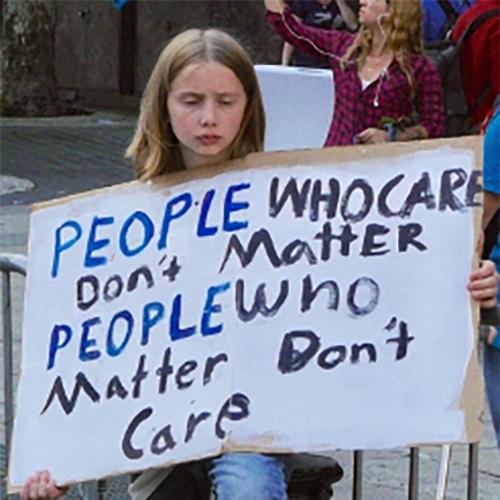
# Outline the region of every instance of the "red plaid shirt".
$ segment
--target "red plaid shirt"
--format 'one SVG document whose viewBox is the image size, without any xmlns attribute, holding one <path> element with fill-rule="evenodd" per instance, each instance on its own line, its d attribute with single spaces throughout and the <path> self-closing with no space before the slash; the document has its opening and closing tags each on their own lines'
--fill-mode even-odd
<svg viewBox="0 0 500 500">
<path fill-rule="evenodd" d="M 404 73 L 395 59 L 391 63 L 385 73 L 363 90 L 355 62 L 347 64 L 345 70 L 341 68 L 339 60 L 351 45 L 355 35 L 342 31 L 317 29 L 302 25 L 286 6 L 283 16 L 269 11 L 266 13 L 270 27 L 297 49 L 316 56 L 322 52 L 328 54 L 334 78 L 335 103 L 333 119 L 324 146 L 349 145 L 354 144 L 357 134 L 370 127 L 380 128 L 381 117 L 389 117 L 397 120 L 404 117 L 410 118 L 415 110 L 418 115 L 418 123 L 425 127 L 430 137 L 440 137 L 444 135 L 444 112 L 440 77 L 434 64 L 424 55 L 410 55 L 407 60 L 415 78 L 415 96 L 412 102 L 410 85 Z"/>
</svg>

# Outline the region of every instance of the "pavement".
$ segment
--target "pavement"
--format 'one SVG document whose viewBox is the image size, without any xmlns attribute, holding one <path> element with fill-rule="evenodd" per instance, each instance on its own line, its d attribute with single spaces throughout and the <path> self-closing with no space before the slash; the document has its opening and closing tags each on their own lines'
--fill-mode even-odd
<svg viewBox="0 0 500 500">
<path fill-rule="evenodd" d="M 134 130 L 136 115 L 130 112 L 100 110 L 88 115 L 39 119 L 1 119 L 0 131 L 0 252 L 26 254 L 29 222 L 30 204 L 75 193 L 128 181 L 134 178 L 130 162 L 122 156 Z M 386 451 L 365 451 L 363 461 L 363 500 L 400 500 L 408 497 L 409 452 L 406 448 Z M 500 500 L 500 452 L 495 443 L 490 416 L 486 409 L 484 431 L 479 448 L 479 500 Z M 453 446 L 446 500 L 458 500 L 467 499 L 468 449 L 467 445 Z M 439 469 L 441 448 L 423 446 L 420 450 L 419 497 L 425 500 L 435 498 Z M 14 351 L 16 378 L 19 372 L 19 354 L 24 284 L 22 277 L 15 277 L 13 281 Z M 346 500 L 352 498 L 352 453 L 335 451 L 334 456 L 344 469 L 345 478 L 334 487 L 334 499 Z M 0 396 L 0 478 L 4 475 L 6 463 L 4 431 L 4 403 L 3 392 Z M 107 499 L 126 499 L 126 479 L 120 478 L 110 482 Z M 66 498 L 95 498 L 95 484 L 82 489 L 73 488 Z M 0 500 L 6 496 L 0 483 Z M 0 333 L 0 347 L 3 351 L 3 332 Z M 0 384 L 3 388 L 3 368 L 0 375 Z"/>
</svg>

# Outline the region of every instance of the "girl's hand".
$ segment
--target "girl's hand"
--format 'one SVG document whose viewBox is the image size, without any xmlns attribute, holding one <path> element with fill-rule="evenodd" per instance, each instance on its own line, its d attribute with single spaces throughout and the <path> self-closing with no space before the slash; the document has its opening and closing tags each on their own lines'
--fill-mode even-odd
<svg viewBox="0 0 500 500">
<path fill-rule="evenodd" d="M 67 492 L 68 488 L 64 487 L 58 487 L 51 475 L 47 470 L 39 471 L 28 479 L 23 488 L 21 494 L 21 500 L 37 500 L 58 498 Z"/>
<path fill-rule="evenodd" d="M 385 130 L 373 128 L 366 129 L 358 135 L 358 139 L 359 143 L 364 144 L 374 144 L 388 142 L 389 137 L 388 136 L 388 132 Z"/>
<path fill-rule="evenodd" d="M 467 287 L 473 299 L 479 301 L 482 308 L 494 308 L 497 304 L 497 298 L 498 276 L 493 262 L 488 260 L 480 262 L 480 268 L 470 274 Z"/>
</svg>

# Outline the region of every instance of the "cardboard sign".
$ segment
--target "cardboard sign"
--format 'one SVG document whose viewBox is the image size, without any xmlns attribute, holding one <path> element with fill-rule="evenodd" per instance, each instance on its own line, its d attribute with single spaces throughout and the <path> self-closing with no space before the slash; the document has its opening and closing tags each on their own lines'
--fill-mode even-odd
<svg viewBox="0 0 500 500">
<path fill-rule="evenodd" d="M 479 440 L 482 400 L 474 339 L 477 317 L 465 286 L 474 260 L 474 229 L 481 200 L 481 142 L 476 138 L 254 155 L 232 164 L 164 177 L 148 183 L 133 182 L 35 206 L 31 220 L 21 379 L 19 386 L 10 475 L 11 488 L 16 489 L 36 470 L 49 468 L 58 483 L 63 484 L 206 457 L 233 450 L 276 452 L 385 448 L 428 443 L 465 442 Z"/>
</svg>

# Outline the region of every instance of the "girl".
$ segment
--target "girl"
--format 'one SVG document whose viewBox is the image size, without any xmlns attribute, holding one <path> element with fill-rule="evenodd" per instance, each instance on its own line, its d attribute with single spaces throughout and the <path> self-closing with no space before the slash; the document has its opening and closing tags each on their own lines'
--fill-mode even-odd
<svg viewBox="0 0 500 500">
<path fill-rule="evenodd" d="M 145 180 L 170 172 L 207 166 L 262 150 L 264 133 L 264 114 L 260 92 L 251 61 L 241 47 L 228 35 L 216 30 L 189 30 L 174 38 L 161 53 L 144 94 L 137 130 L 126 154 L 134 160 L 138 177 Z M 286 488 L 291 469 L 291 455 L 267 455 L 252 453 L 229 453 L 215 458 L 177 466 L 173 470 L 159 469 L 144 472 L 131 484 L 130 493 L 134 500 L 179 499 L 186 500 L 193 494 L 205 493 L 204 480 L 208 476 L 218 500 L 283 500 L 287 498 Z M 22 499 L 58 498 L 67 490 L 58 487 L 48 471 L 41 471 L 28 480 L 22 492 Z M 490 300 L 496 292 L 494 275 L 489 263 L 471 275 L 470 289 L 473 298 Z"/>
<path fill-rule="evenodd" d="M 444 134 L 444 118 L 439 75 L 433 63 L 422 54 L 421 37 L 421 0 L 361 0 L 359 13 L 360 31 L 355 35 L 344 31 L 315 29 L 304 25 L 294 16 L 282 0 L 264 0 L 270 27 L 296 48 L 312 55 L 328 56 L 334 74 L 335 90 L 335 103 L 334 114 L 325 146 L 346 145 L 357 143 L 376 143 L 440 137 Z"/>
<path fill-rule="evenodd" d="M 265 131 L 263 103 L 253 65 L 245 51 L 232 37 L 218 30 L 193 30 L 180 34 L 168 44 L 160 55 L 144 93 L 137 129 L 125 155 L 133 159 L 137 175 L 140 179 L 147 180 L 170 172 L 193 169 L 241 157 L 251 152 L 262 151 Z M 286 499 L 286 483 L 291 468 L 289 455 L 264 455 L 252 453 L 230 453 L 202 462 L 219 500 L 254 499 Z M 151 498 L 157 488 L 169 493 L 168 498 L 187 499 L 188 493 L 197 487 L 191 483 L 204 475 L 195 467 L 187 471 L 185 467 L 179 465 L 170 477 L 168 469 L 151 470 L 139 475 L 130 487 L 130 494 L 134 500 Z M 66 491 L 58 488 L 48 471 L 42 471 L 27 481 L 22 493 L 22 499 L 56 498 Z"/>
</svg>

